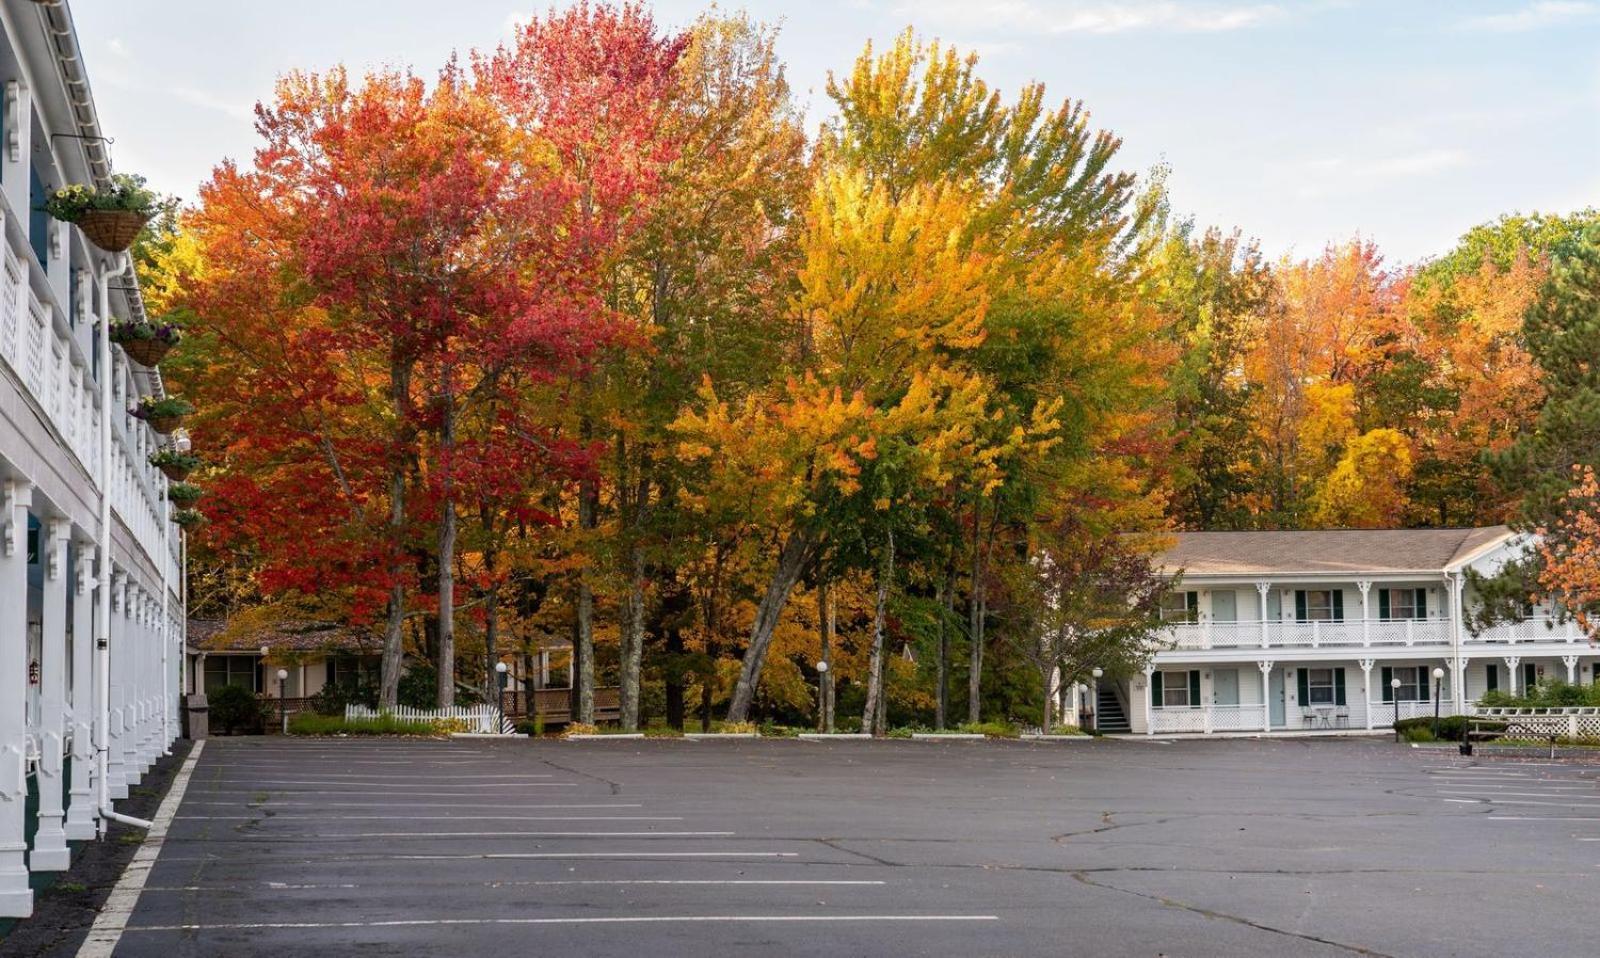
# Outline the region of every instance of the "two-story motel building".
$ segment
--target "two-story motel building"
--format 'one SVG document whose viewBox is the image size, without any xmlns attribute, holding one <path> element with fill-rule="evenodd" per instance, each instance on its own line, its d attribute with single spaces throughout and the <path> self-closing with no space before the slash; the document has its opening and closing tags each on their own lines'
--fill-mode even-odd
<svg viewBox="0 0 1600 958">
<path fill-rule="evenodd" d="M 97 250 L 73 226 L 55 221 L 38 209 L 50 191 L 69 183 L 110 184 L 110 143 L 100 125 L 70 12 L 64 0 L 0 0 L 0 404 L 0 919 L 31 912 L 30 873 L 65 870 L 77 843 L 97 838 L 110 814 L 176 736 L 182 623 L 181 536 L 169 521 L 165 479 L 146 460 L 163 440 L 126 411 L 142 396 L 164 394 L 160 373 L 132 363 L 103 335 L 107 317 L 137 318 L 144 310 L 128 256 Z"/>
<path fill-rule="evenodd" d="M 1121 719 L 1136 734 L 1366 730 L 1389 727 L 1396 718 L 1461 713 L 1489 688 L 1516 692 L 1548 677 L 1586 684 L 1595 681 L 1600 652 L 1571 620 L 1537 607 L 1524 620 L 1474 633 L 1463 618 L 1476 601 L 1468 570 L 1488 574 L 1529 546 L 1527 539 L 1501 527 L 1440 530 L 1358 530 L 1181 533 L 1161 559 L 1164 570 L 1180 581 L 1164 612 L 1167 625 L 1160 648 L 1141 675 L 1101 683 L 1101 727 L 1115 729 Z"/>
</svg>

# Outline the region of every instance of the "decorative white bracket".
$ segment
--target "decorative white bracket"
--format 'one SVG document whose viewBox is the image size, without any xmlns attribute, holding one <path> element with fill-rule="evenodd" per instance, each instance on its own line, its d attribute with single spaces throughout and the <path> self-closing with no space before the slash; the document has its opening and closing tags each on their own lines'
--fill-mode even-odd
<svg viewBox="0 0 1600 958">
<path fill-rule="evenodd" d="M 20 123 L 16 120 L 20 115 L 20 83 L 16 80 L 8 80 L 5 86 L 5 115 L 14 119 L 6 128 L 6 149 L 10 161 L 14 163 L 21 162 Z"/>
</svg>

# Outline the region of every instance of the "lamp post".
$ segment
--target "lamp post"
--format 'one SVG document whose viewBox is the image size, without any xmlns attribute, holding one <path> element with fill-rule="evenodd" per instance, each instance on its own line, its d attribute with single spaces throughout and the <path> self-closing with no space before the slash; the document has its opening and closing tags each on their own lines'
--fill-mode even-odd
<svg viewBox="0 0 1600 958">
<path fill-rule="evenodd" d="M 1400 702 L 1398 692 L 1402 684 L 1400 678 L 1392 678 L 1390 683 L 1394 708 L 1394 731 L 1396 744 L 1400 742 L 1400 730 L 1398 726 L 1399 718 L 1399 708 Z"/>
<path fill-rule="evenodd" d="M 288 671 L 283 668 L 277 669 L 277 676 L 279 684 L 280 720 L 282 734 L 287 734 L 287 719 L 285 693 L 285 683 L 288 676 Z"/>
<path fill-rule="evenodd" d="M 1105 671 L 1100 667 L 1094 667 L 1091 671 L 1091 675 L 1094 680 L 1091 704 L 1091 717 L 1092 723 L 1090 731 L 1098 733 L 1098 684 Z"/>
<path fill-rule="evenodd" d="M 1439 737 L 1440 715 L 1440 694 L 1442 690 L 1442 679 L 1445 673 L 1443 667 L 1436 667 L 1431 671 L 1435 682 L 1434 698 L 1435 712 L 1432 732 L 1435 739 Z"/>
<path fill-rule="evenodd" d="M 831 714 L 828 705 L 828 684 L 830 667 L 828 661 L 820 661 L 815 665 L 819 676 L 818 687 L 819 730 L 826 733 L 832 732 Z"/>
<path fill-rule="evenodd" d="M 505 662 L 501 661 L 495 664 L 494 668 L 497 678 L 497 704 L 500 715 L 500 724 L 503 732 L 506 724 L 506 713 L 504 704 L 508 667 Z"/>
</svg>

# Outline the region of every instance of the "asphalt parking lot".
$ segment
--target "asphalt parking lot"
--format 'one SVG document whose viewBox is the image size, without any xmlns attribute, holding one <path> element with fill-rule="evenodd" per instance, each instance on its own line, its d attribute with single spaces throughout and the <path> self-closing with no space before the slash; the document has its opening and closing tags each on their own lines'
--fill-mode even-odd
<svg viewBox="0 0 1600 958">
<path fill-rule="evenodd" d="M 1373 741 L 1096 742 L 1080 744 L 740 741 L 559 742 L 286 740 L 218 739 L 206 743 L 114 953 L 127 956 L 234 955 L 917 955 L 1278 956 L 1593 955 L 1600 867 L 1600 795 L 1595 768 L 1466 759 Z"/>
</svg>

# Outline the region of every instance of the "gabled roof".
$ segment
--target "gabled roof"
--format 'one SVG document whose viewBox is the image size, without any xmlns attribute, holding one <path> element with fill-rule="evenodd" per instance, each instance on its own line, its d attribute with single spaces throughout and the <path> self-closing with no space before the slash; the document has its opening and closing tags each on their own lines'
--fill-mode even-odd
<svg viewBox="0 0 1600 958">
<path fill-rule="evenodd" d="M 1265 531 L 1239 532 L 1191 532 L 1174 534 L 1175 545 L 1161 555 L 1161 567 L 1168 572 L 1182 571 L 1189 576 L 1234 576 L 1300 574 L 1352 574 L 1441 573 L 1512 537 L 1511 529 L 1501 526 L 1465 529 Z"/>
<path fill-rule="evenodd" d="M 382 640 L 368 631 L 322 622 L 303 622 L 275 623 L 271 627 L 258 629 L 231 628 L 225 619 L 192 619 L 188 621 L 187 644 L 194 651 L 256 653 L 264 646 L 276 652 L 353 652 L 375 654 L 381 651 Z"/>
</svg>

